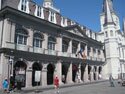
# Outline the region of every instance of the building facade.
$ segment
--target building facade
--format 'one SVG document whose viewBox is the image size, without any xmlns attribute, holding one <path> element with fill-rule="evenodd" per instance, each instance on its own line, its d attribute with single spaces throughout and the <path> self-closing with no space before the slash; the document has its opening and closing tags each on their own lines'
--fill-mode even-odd
<svg viewBox="0 0 125 94">
<path fill-rule="evenodd" d="M 104 6 L 104 10 L 101 16 L 102 28 L 101 32 L 97 33 L 94 32 L 90 29 L 77 23 L 68 18 L 62 16 L 59 9 L 55 8 L 53 5 L 53 0 L 44 0 L 43 5 L 44 6 L 40 6 L 31 0 L 0 0 L 0 81 L 1 83 L 6 76 L 9 80 L 11 74 L 14 78 L 15 83 L 20 81 L 23 88 L 24 87 L 30 87 L 38 85 L 40 86 L 44 86 L 53 84 L 53 79 L 55 75 L 59 75 L 58 76 L 60 80 L 60 84 L 75 83 L 79 82 L 77 79 L 80 75 L 80 82 L 86 82 L 91 81 L 100 80 L 100 74 L 102 77 L 101 79 L 106 79 L 108 73 L 113 73 L 113 75 L 117 76 L 121 73 L 124 73 L 124 57 L 125 57 L 123 53 L 125 52 L 124 45 L 125 41 L 125 37 L 124 33 L 119 32 L 119 27 L 116 28 L 113 21 L 110 25 L 108 21 L 106 22 L 103 21 L 108 17 L 107 10 L 109 13 L 109 9 L 107 4 L 111 0 L 105 0 Z M 108 37 L 105 39 L 105 31 L 109 32 L 109 30 L 116 31 L 117 28 L 117 34 L 122 38 L 122 42 L 118 43 L 117 39 L 113 37 L 112 39 Z M 111 42 L 115 44 L 116 48 L 119 47 L 118 56 L 114 57 L 113 56 L 107 57 L 113 52 L 110 52 L 111 46 L 110 48 Z M 110 70 L 110 66 L 114 67 L 112 61 L 121 66 L 117 66 L 120 70 L 114 69 Z M 113 13 L 112 11 L 113 16 L 119 18 Z M 112 17 L 111 12 L 110 15 Z M 116 74 L 116 70 L 118 71 Z"/>
</svg>

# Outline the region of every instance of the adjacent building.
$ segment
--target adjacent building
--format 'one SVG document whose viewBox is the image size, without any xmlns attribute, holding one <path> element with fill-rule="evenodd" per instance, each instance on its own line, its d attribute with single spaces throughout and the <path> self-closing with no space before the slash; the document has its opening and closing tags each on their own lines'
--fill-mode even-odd
<svg viewBox="0 0 125 94">
<path fill-rule="evenodd" d="M 101 79 L 106 79 L 110 73 L 116 78 L 125 76 L 122 74 L 125 73 L 125 55 L 124 57 L 125 49 L 125 31 L 123 32 L 120 31 L 119 19 L 114 10 L 113 5 L 111 0 L 104 0 L 103 12 L 101 15 L 101 32 L 96 32 L 72 20 L 61 15 L 60 10 L 54 7 L 53 0 L 44 0 L 42 6 L 37 5 L 34 1 L 30 0 L 0 0 L 0 80 L 1 84 L 5 77 L 10 78 L 10 76 L 13 76 L 15 82 L 21 82 L 22 87 L 30 87 L 38 85 L 42 86 L 49 85 L 53 84 L 53 79 L 55 75 L 59 75 L 58 76 L 60 80 L 60 84 L 77 83 L 78 81 L 77 79 L 80 75 L 80 82 L 84 83 L 84 82 L 100 80 Z"/>
</svg>

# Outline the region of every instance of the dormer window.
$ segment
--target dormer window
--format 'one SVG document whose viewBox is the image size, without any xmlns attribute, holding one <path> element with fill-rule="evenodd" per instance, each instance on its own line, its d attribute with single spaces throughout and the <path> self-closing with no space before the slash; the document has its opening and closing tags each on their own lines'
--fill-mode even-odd
<svg viewBox="0 0 125 94">
<path fill-rule="evenodd" d="M 41 17 L 41 8 L 42 7 L 38 6 L 37 11 L 37 16 Z"/>
<path fill-rule="evenodd" d="M 90 31 L 90 38 L 92 38 L 92 31 Z"/>
<path fill-rule="evenodd" d="M 52 12 L 50 12 L 50 21 L 53 22 L 54 22 L 54 13 Z"/>
<path fill-rule="evenodd" d="M 21 7 L 22 12 L 23 11 L 26 11 L 26 6 L 27 0 L 22 0 Z"/>
</svg>

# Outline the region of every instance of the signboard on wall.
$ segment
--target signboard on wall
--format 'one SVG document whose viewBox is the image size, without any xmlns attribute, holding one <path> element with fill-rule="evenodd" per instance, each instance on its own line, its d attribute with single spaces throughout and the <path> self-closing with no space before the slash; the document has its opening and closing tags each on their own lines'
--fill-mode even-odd
<svg viewBox="0 0 125 94">
<path fill-rule="evenodd" d="M 41 79 L 40 74 L 41 76 L 41 71 L 35 71 L 35 82 L 40 82 L 40 77 Z"/>
</svg>

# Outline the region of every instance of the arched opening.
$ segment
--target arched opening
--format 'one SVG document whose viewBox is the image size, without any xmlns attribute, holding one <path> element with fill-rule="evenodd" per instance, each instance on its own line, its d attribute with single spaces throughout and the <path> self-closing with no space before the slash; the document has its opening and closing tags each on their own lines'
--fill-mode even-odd
<svg viewBox="0 0 125 94">
<path fill-rule="evenodd" d="M 91 66 L 88 66 L 88 79 L 91 80 L 91 73 L 90 75 L 91 70 Z"/>
<path fill-rule="evenodd" d="M 42 67 L 40 63 L 35 62 L 32 66 L 32 70 L 33 68 L 32 73 L 32 86 L 36 86 L 40 85 L 40 81 L 42 80 L 40 80 L 41 76 L 40 78 L 41 74 Z"/>
<path fill-rule="evenodd" d="M 84 80 L 84 74 L 86 66 L 86 64 L 82 64 L 81 67 L 81 80 L 85 81 Z"/>
<path fill-rule="evenodd" d="M 99 77 L 97 78 L 102 79 L 102 73 L 101 75 L 102 69 L 101 65 L 98 70 L 99 76 Z"/>
<path fill-rule="evenodd" d="M 14 76 L 15 84 L 19 82 L 21 83 L 21 87 L 25 87 L 26 81 L 26 70 L 27 66 L 25 62 L 21 61 L 17 61 L 14 66 Z"/>
<path fill-rule="evenodd" d="M 49 85 L 53 84 L 54 69 L 55 69 L 55 68 L 53 64 L 49 64 L 47 67 L 47 85 Z"/>
<path fill-rule="evenodd" d="M 72 81 L 75 82 L 76 82 L 77 73 L 78 69 L 78 66 L 75 64 L 73 64 L 72 67 Z"/>
<path fill-rule="evenodd" d="M 96 80 L 96 74 L 97 68 L 98 67 L 94 66 L 94 80 Z"/>
<path fill-rule="evenodd" d="M 69 66 L 68 65 L 63 63 L 62 66 L 62 82 L 65 83 L 66 83 L 66 81 L 68 70 Z"/>
<path fill-rule="evenodd" d="M 98 73 L 99 71 L 99 74 L 101 74 L 102 68 L 100 65 L 99 69 Z"/>
</svg>

